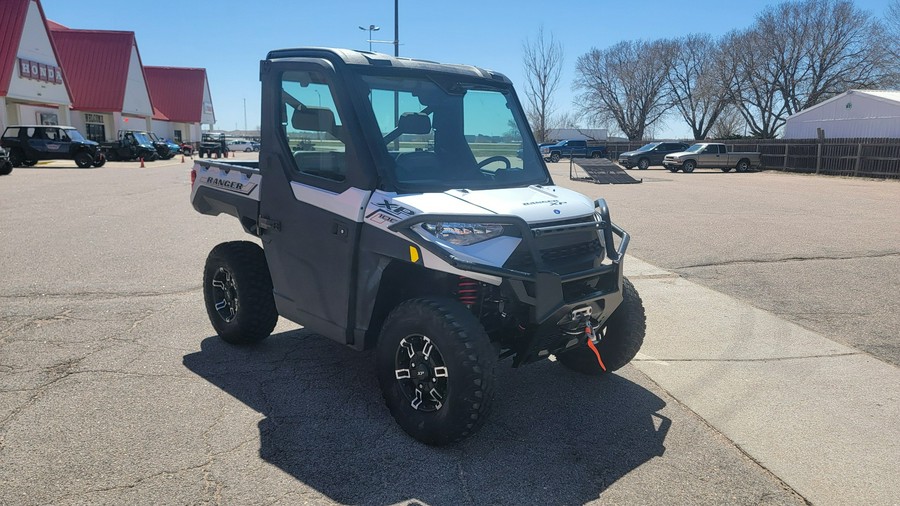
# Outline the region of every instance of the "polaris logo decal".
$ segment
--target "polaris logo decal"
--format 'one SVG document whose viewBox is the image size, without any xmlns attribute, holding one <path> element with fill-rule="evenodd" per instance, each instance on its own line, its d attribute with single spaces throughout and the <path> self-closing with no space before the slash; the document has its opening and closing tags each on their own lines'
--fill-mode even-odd
<svg viewBox="0 0 900 506">
<path fill-rule="evenodd" d="M 236 181 L 221 179 L 210 176 L 206 178 L 205 183 L 209 185 L 229 191 L 245 195 L 249 195 L 258 185 L 255 183 L 243 183 Z"/>
</svg>

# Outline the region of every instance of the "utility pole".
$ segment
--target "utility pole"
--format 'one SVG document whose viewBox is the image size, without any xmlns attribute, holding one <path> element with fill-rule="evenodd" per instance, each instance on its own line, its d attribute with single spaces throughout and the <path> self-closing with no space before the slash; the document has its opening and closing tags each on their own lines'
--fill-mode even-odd
<svg viewBox="0 0 900 506">
<path fill-rule="evenodd" d="M 246 103 L 246 98 L 243 99 L 244 120 L 244 132 L 246 135 L 247 127 L 247 122 Z"/>
</svg>

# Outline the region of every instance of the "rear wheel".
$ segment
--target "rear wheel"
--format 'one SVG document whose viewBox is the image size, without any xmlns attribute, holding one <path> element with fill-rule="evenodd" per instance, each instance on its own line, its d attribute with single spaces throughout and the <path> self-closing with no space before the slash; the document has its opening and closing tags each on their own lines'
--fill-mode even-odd
<svg viewBox="0 0 900 506">
<path fill-rule="evenodd" d="M 637 165 L 640 170 L 647 170 L 650 165 L 650 161 L 646 158 L 642 158 L 638 161 L 638 165 Z"/>
<path fill-rule="evenodd" d="M 682 167 L 683 172 L 688 173 L 689 173 L 693 172 L 696 166 L 695 162 L 691 160 L 685 161 Z"/>
<path fill-rule="evenodd" d="M 204 300 L 209 318 L 218 335 L 227 342 L 234 344 L 253 344 L 269 336 L 276 324 L 278 316 L 274 300 L 272 283 L 263 250 L 254 243 L 243 241 L 237 241 L 218 244 L 209 254 L 205 265 L 203 281 Z"/>
<path fill-rule="evenodd" d="M 599 331 L 601 338 L 596 347 L 606 369 L 601 368 L 596 356 L 588 346 L 584 345 L 559 354 L 557 358 L 558 362 L 569 369 L 588 375 L 602 375 L 610 373 L 622 367 L 632 360 L 642 346 L 646 328 L 645 311 L 639 294 L 628 279 L 623 280 L 623 301 Z"/>
<path fill-rule="evenodd" d="M 9 154 L 9 161 L 14 167 L 18 167 L 23 165 L 25 160 L 24 154 L 21 150 L 17 148 L 18 149 L 12 149 Z"/>
<path fill-rule="evenodd" d="M 746 172 L 750 170 L 750 165 L 748 160 L 744 159 L 743 159 L 738 162 L 738 163 L 736 167 L 737 172 L 742 173 Z"/>
<path fill-rule="evenodd" d="M 90 168 L 93 162 L 93 158 L 90 153 L 84 151 L 80 151 L 74 155 L 74 160 L 76 164 L 79 168 Z"/>
<path fill-rule="evenodd" d="M 433 299 L 415 299 L 404 302 L 393 310 L 384 323 L 376 350 L 376 367 L 379 383 L 388 408 L 399 425 L 413 438 L 430 445 L 443 445 L 461 440 L 477 431 L 486 419 L 492 406 L 495 367 L 498 355 L 481 324 L 473 314 L 456 300 L 437 298 Z"/>
<path fill-rule="evenodd" d="M 13 167 L 12 163 L 7 160 L 2 160 L 4 161 L 0 161 L 0 176 L 5 175 L 7 175 L 11 173 L 13 169 Z"/>
</svg>

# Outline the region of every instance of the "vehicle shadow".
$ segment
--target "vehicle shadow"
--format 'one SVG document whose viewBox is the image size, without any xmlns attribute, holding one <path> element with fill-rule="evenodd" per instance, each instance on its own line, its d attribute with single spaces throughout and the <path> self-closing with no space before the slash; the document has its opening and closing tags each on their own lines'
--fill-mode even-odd
<svg viewBox="0 0 900 506">
<path fill-rule="evenodd" d="M 420 501 L 429 504 L 582 504 L 596 498 L 612 484 L 636 468 L 665 452 L 664 442 L 672 421 L 659 413 L 667 404 L 655 394 L 618 375 L 600 379 L 573 373 L 549 361 L 513 370 L 507 360 L 498 366 L 494 411 L 480 432 L 461 443 L 441 448 L 428 447 L 408 437 L 395 423 L 383 402 L 375 377 L 373 354 L 358 352 L 311 333 L 299 330 L 274 335 L 254 348 L 234 347 L 213 336 L 202 341 L 201 351 L 183 356 L 185 367 L 267 417 L 259 422 L 260 457 L 336 502 L 348 504 L 390 504 Z"/>
</svg>

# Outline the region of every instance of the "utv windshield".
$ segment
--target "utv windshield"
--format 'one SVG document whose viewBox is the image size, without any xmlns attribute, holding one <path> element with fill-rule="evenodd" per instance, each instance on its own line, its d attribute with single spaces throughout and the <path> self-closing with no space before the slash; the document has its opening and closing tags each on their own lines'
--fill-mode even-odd
<svg viewBox="0 0 900 506">
<path fill-rule="evenodd" d="M 381 143 L 393 162 L 392 170 L 397 183 L 407 189 L 435 189 L 448 188 L 487 189 L 548 183 L 549 177 L 532 141 L 530 130 L 509 90 L 460 80 L 448 75 L 422 77 L 370 76 L 362 78 L 368 89 L 369 102 L 380 131 Z"/>
<path fill-rule="evenodd" d="M 152 144 L 152 142 L 145 132 L 134 132 L 134 137 L 138 142 L 140 144 Z"/>
<path fill-rule="evenodd" d="M 72 141 L 85 142 L 86 140 L 80 133 L 77 129 L 66 129 L 61 131 L 62 133 L 67 134 Z"/>
</svg>

